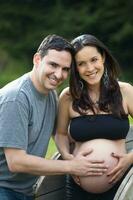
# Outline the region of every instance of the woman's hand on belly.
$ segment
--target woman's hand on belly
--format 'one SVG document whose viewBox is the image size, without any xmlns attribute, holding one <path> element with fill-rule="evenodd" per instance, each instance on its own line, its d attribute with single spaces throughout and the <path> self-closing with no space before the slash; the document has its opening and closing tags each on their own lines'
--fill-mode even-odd
<svg viewBox="0 0 133 200">
<path fill-rule="evenodd" d="M 126 154 L 123 154 L 113 153 L 110 155 L 118 160 L 118 161 L 117 165 L 106 175 L 111 177 L 109 181 L 110 184 L 114 184 L 121 179 L 124 174 L 128 168 L 129 168 L 132 163 L 131 164 L 130 153 Z"/>
</svg>

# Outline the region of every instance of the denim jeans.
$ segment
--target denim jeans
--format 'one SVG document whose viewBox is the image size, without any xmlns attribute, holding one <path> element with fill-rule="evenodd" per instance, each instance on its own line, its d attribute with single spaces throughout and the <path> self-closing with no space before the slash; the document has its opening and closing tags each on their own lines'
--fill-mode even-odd
<svg viewBox="0 0 133 200">
<path fill-rule="evenodd" d="M 0 200 L 34 200 L 34 197 L 32 196 L 27 196 L 21 193 L 13 191 L 13 190 L 6 188 L 0 187 Z"/>
</svg>

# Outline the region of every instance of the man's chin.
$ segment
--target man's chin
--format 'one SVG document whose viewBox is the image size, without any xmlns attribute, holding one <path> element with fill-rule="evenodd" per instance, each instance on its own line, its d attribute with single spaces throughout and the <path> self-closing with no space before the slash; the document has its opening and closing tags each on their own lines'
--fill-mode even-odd
<svg viewBox="0 0 133 200">
<path fill-rule="evenodd" d="M 61 83 L 57 83 L 59 84 L 48 84 L 47 87 L 48 90 L 53 90 L 57 88 Z"/>
<path fill-rule="evenodd" d="M 57 88 L 59 85 L 51 85 L 49 88 L 49 90 L 53 90 Z"/>
</svg>

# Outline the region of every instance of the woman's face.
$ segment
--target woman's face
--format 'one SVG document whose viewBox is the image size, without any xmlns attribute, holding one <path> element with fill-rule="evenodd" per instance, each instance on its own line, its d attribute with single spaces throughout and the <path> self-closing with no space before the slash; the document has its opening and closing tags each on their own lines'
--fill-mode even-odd
<svg viewBox="0 0 133 200">
<path fill-rule="evenodd" d="M 80 76 L 88 85 L 89 86 L 99 85 L 104 72 L 104 60 L 105 60 L 103 56 L 99 53 L 96 47 L 89 46 L 85 46 L 76 54 L 75 59 L 76 57 L 77 69 L 78 71 Z"/>
</svg>

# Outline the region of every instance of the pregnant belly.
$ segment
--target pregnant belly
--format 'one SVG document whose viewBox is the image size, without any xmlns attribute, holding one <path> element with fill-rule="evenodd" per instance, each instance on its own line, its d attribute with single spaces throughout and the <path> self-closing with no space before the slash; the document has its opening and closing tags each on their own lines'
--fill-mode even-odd
<svg viewBox="0 0 133 200">
<path fill-rule="evenodd" d="M 115 141 L 108 140 L 102 139 L 95 139 L 97 140 L 92 140 L 84 143 L 79 146 L 76 146 L 75 150 L 74 151 L 74 155 L 75 155 L 80 151 L 88 149 L 88 147 L 93 149 L 93 152 L 86 157 L 89 157 L 91 159 L 101 160 L 101 159 L 105 161 L 105 165 L 106 163 L 108 165 L 108 169 L 103 175 L 99 176 L 95 176 L 79 177 L 80 179 L 80 186 L 85 190 L 92 193 L 102 193 L 110 189 L 112 186 L 113 185 L 109 184 L 110 177 L 107 176 L 107 173 L 111 170 L 117 165 L 118 161 L 117 159 L 112 157 L 111 154 L 112 152 L 119 153 L 124 153 L 125 151 L 125 149 Z"/>
</svg>

